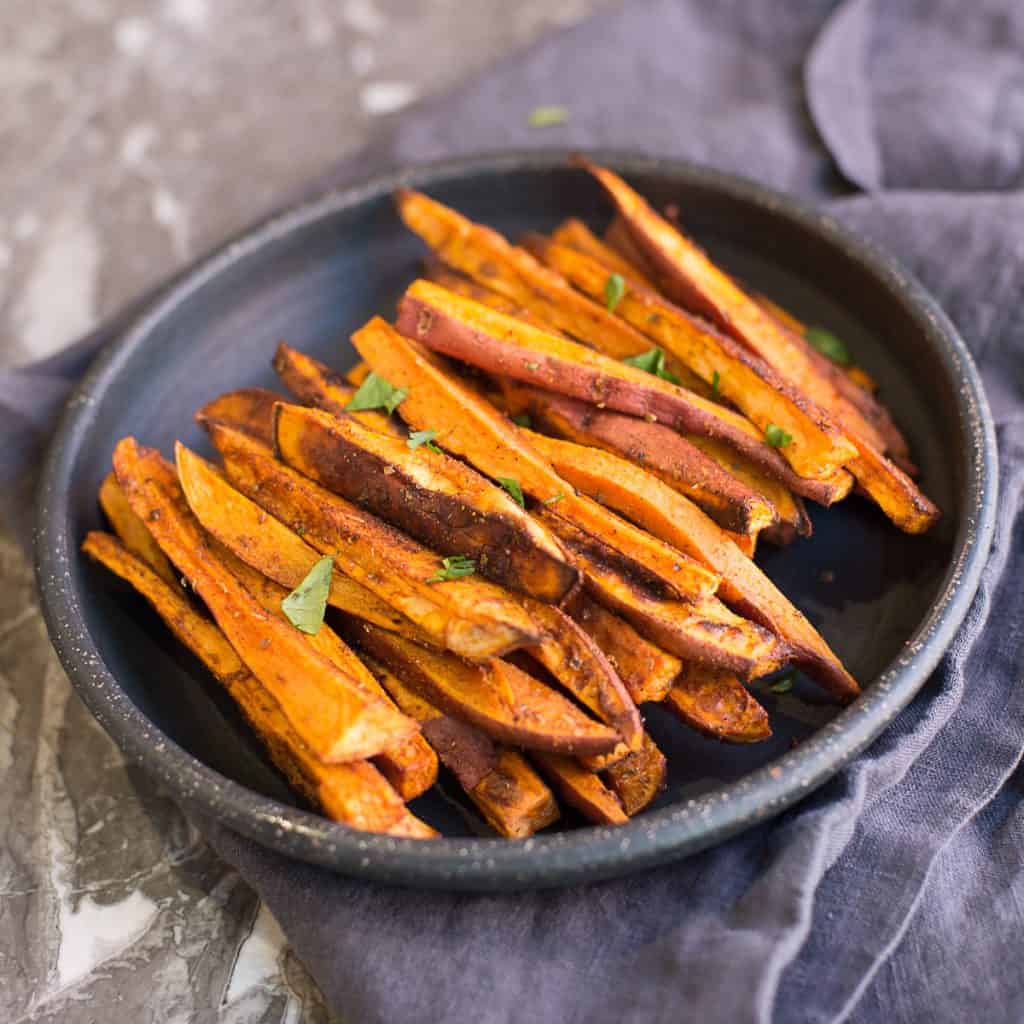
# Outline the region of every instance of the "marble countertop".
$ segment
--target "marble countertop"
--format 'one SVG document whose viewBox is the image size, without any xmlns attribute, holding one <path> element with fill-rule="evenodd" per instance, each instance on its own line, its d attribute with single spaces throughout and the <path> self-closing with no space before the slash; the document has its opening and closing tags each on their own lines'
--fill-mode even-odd
<svg viewBox="0 0 1024 1024">
<path fill-rule="evenodd" d="M 266 211 L 277 200 L 361 145 L 403 107 L 438 92 L 560 23 L 581 18 L 610 0 L 310 0 L 258 5 L 241 0 L 42 0 L 31 5 L 0 4 L 0 196 L 0 365 L 22 364 L 57 350 L 143 289 Z M 0 528 L 0 957 L 0 1021 L 21 1022 L 314 1022 L 332 1021 L 315 986 L 252 891 L 206 847 L 171 801 L 123 759 L 71 690 L 47 640 L 26 558 Z"/>
</svg>

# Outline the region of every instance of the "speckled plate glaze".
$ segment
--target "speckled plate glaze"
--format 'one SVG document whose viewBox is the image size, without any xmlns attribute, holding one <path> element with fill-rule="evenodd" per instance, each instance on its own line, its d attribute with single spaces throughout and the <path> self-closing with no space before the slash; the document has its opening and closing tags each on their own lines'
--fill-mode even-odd
<svg viewBox="0 0 1024 1024">
<path fill-rule="evenodd" d="M 38 504 L 37 573 L 46 618 L 56 650 L 83 700 L 124 751 L 185 804 L 283 854 L 375 880 L 441 888 L 491 890 L 567 884 L 636 871 L 708 846 L 786 808 L 818 786 L 873 740 L 926 682 L 966 613 L 991 541 L 997 484 L 994 433 L 978 375 L 955 329 L 927 293 L 888 256 L 848 234 L 833 219 L 755 184 L 688 164 L 616 154 L 594 154 L 626 176 L 658 205 L 675 201 L 689 230 L 735 273 L 813 323 L 825 324 L 844 337 L 897 413 L 923 471 L 924 487 L 946 511 L 940 528 L 927 538 L 906 538 L 859 498 L 813 512 L 815 536 L 783 552 L 765 550 L 760 562 L 823 632 L 865 686 L 864 696 L 842 711 L 801 680 L 792 692 L 777 697 L 755 683 L 771 714 L 776 736 L 755 747 L 727 747 L 693 735 L 657 708 L 645 709 L 651 732 L 670 757 L 669 787 L 655 806 L 621 829 L 592 828 L 569 816 L 552 831 L 516 843 L 486 837 L 449 796 L 450 782 L 412 805 L 446 837 L 429 843 L 359 834 L 304 810 L 268 763 L 227 698 L 168 634 L 144 604 L 79 555 L 78 543 L 101 520 L 94 497 L 116 440 L 127 432 L 168 451 L 175 438 L 206 449 L 191 414 L 200 404 L 229 387 L 276 384 L 268 360 L 281 337 L 342 369 L 354 359 L 344 339 L 373 312 L 389 314 L 423 252 L 394 214 L 388 194 L 400 183 L 412 184 L 513 236 L 528 228 L 547 230 L 570 214 L 602 226 L 610 211 L 595 185 L 559 152 L 503 154 L 417 168 L 333 194 L 273 218 L 194 266 L 98 359 L 70 402 L 45 464 Z"/>
</svg>

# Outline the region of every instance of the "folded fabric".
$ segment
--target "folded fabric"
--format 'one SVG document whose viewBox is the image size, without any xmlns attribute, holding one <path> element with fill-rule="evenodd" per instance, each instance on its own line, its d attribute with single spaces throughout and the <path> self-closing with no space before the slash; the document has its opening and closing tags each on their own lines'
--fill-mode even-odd
<svg viewBox="0 0 1024 1024">
<path fill-rule="evenodd" d="M 970 194 L 1021 184 L 1021 13 L 1012 0 L 974 4 L 808 0 L 797 5 L 733 0 L 637 0 L 542 42 L 443 100 L 411 112 L 397 132 L 313 186 L 334 187 L 366 172 L 464 152 L 545 144 L 614 147 L 696 159 L 828 202 L 828 211 L 896 253 L 931 289 L 964 334 L 982 370 L 999 424 L 1001 483 L 998 534 L 979 592 L 960 634 L 926 688 L 869 750 L 804 803 L 777 819 L 683 862 L 622 880 L 537 894 L 473 896 L 382 888 L 284 859 L 208 821 L 199 822 L 213 846 L 255 886 L 342 1019 L 354 1021 L 779 1021 L 1020 1019 L 1024 1010 L 1024 974 L 1015 955 L 1024 920 L 1024 835 L 1018 767 L 1024 740 L 1024 622 L 1022 489 L 1024 485 L 1024 311 L 1024 194 Z M 23 482 L 61 395 L 111 329 L 99 332 L 65 359 L 0 377 L 0 429 L 15 440 L 3 471 Z M 570 106 L 570 121 L 538 135 L 526 125 L 531 108 L 555 102 Z M 850 198 L 848 182 L 873 193 Z"/>
</svg>

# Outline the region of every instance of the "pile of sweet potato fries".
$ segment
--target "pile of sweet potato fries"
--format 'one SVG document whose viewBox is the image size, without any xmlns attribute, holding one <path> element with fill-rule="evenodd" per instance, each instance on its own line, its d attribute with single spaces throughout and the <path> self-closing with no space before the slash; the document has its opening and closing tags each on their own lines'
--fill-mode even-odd
<svg viewBox="0 0 1024 1024">
<path fill-rule="evenodd" d="M 726 742 L 752 743 L 771 735 L 767 713 L 745 684 L 787 665 L 798 667 L 842 703 L 857 697 L 858 685 L 820 635 L 752 561 L 757 538 L 781 545 L 812 532 L 804 501 L 830 505 L 858 490 L 905 532 L 928 530 L 939 512 L 917 487 L 906 443 L 876 395 L 874 384 L 834 336 L 814 334 L 765 297 L 749 294 L 613 172 L 579 160 L 609 194 L 617 213 L 603 239 L 576 220 L 516 244 L 418 192 L 397 194 L 398 214 L 433 252 L 424 277 L 408 286 L 393 326 L 377 316 L 351 337 L 363 361 L 345 377 L 283 343 L 273 364 L 291 397 L 249 388 L 218 396 L 197 413 L 222 459 L 217 466 L 178 444 L 174 464 L 129 436 L 119 443 L 99 498 L 114 533 L 91 532 L 83 550 L 134 587 L 233 697 L 279 769 L 322 814 L 358 829 L 424 839 L 438 834 L 406 807 L 447 768 L 480 814 L 503 837 L 526 837 L 559 818 L 558 797 L 592 823 L 620 824 L 649 804 L 665 782 L 666 760 L 646 732 L 638 704 L 661 702 L 689 727 Z"/>
</svg>

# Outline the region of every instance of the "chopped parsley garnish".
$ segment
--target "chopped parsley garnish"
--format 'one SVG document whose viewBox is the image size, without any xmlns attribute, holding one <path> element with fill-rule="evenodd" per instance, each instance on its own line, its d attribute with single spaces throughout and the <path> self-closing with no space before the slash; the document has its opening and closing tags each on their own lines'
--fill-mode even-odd
<svg viewBox="0 0 1024 1024">
<path fill-rule="evenodd" d="M 660 348 L 656 347 L 644 353 L 624 359 L 623 362 L 674 384 L 680 384 L 679 377 L 665 369 L 665 354 Z"/>
<path fill-rule="evenodd" d="M 712 375 L 711 388 L 712 396 L 716 398 L 719 397 L 721 377 L 719 371 L 715 370 Z"/>
<path fill-rule="evenodd" d="M 792 435 L 780 427 L 773 423 L 769 423 L 766 427 L 764 433 L 765 441 L 771 446 L 777 448 L 781 448 L 790 444 L 793 440 Z"/>
<path fill-rule="evenodd" d="M 528 124 L 532 127 L 545 127 L 565 123 L 569 117 L 568 107 L 558 105 L 542 105 L 533 109 L 528 118 Z"/>
<path fill-rule="evenodd" d="M 794 671 L 788 673 L 780 678 L 768 688 L 769 692 L 775 694 L 783 694 L 789 692 L 793 687 L 798 673 Z"/>
<path fill-rule="evenodd" d="M 442 558 L 442 568 L 435 575 L 429 578 L 426 582 L 430 583 L 453 580 L 475 574 L 475 561 L 471 558 L 464 556 L 459 555 Z"/>
<path fill-rule="evenodd" d="M 427 429 L 425 430 L 415 431 L 411 432 L 406 442 L 409 449 L 414 450 L 424 445 L 430 450 L 442 454 L 441 450 L 433 441 L 437 433 L 435 429 Z"/>
<path fill-rule="evenodd" d="M 852 361 L 849 351 L 843 341 L 829 330 L 821 327 L 812 326 L 806 328 L 804 336 L 813 347 L 833 362 L 841 366 L 849 366 Z"/>
<path fill-rule="evenodd" d="M 520 506 L 525 508 L 525 502 L 522 490 L 518 481 L 513 478 L 504 478 L 500 477 L 496 479 L 500 485 Z"/>
<path fill-rule="evenodd" d="M 607 279 L 604 288 L 604 297 L 606 306 L 609 311 L 613 312 L 625 294 L 626 290 L 626 286 L 624 278 L 619 273 L 611 273 Z"/>
<path fill-rule="evenodd" d="M 532 428 L 532 420 L 529 414 L 525 413 L 521 413 L 511 417 L 513 423 L 514 423 L 518 426 L 528 429 Z"/>
<path fill-rule="evenodd" d="M 566 496 L 560 492 L 548 498 L 543 500 L 542 504 L 546 506 L 552 505 L 562 500 Z"/>
<path fill-rule="evenodd" d="M 395 388 L 390 382 L 371 371 L 367 376 L 345 408 L 350 412 L 363 411 L 384 408 L 390 415 L 408 395 L 408 389 Z"/>
<path fill-rule="evenodd" d="M 333 558 L 328 556 L 318 560 L 298 586 L 282 600 L 281 609 L 294 627 L 307 634 L 316 635 L 323 624 L 333 567 Z"/>
</svg>

